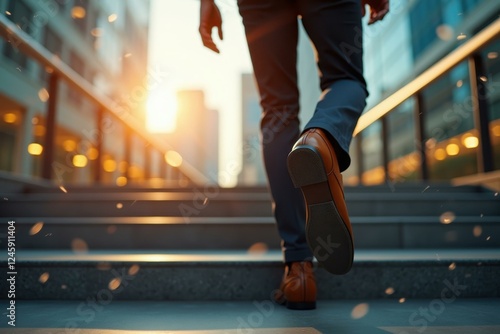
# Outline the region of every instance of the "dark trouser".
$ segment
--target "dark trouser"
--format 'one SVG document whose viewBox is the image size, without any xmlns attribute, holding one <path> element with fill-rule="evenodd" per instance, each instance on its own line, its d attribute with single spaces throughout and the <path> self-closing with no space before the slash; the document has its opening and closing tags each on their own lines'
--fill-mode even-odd
<svg viewBox="0 0 500 334">
<path fill-rule="evenodd" d="M 274 202 L 274 211 L 280 235 L 282 239 L 285 262 L 300 261 L 312 258 L 312 254 L 307 245 L 305 234 L 305 210 L 303 197 L 299 189 L 295 189 L 288 174 L 286 163 L 288 154 L 300 135 L 299 112 L 299 94 L 297 80 L 298 15 L 302 16 L 302 23 L 316 50 L 321 87 L 323 94 L 315 109 L 314 115 L 304 129 L 321 128 L 329 134 L 336 151 L 341 171 L 345 170 L 350 164 L 349 147 L 355 125 L 365 106 L 365 100 L 368 94 L 363 76 L 362 49 L 361 0 L 238 0 L 239 9 L 244 23 L 248 45 L 260 94 L 263 111 L 261 124 L 263 155 L 271 192 Z"/>
</svg>

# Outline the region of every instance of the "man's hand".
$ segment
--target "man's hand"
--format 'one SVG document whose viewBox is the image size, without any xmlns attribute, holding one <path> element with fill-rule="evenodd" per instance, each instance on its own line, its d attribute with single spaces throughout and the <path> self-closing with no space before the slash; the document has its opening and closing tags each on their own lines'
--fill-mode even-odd
<svg viewBox="0 0 500 334">
<path fill-rule="evenodd" d="M 362 0 L 362 16 L 364 17 L 366 13 L 365 7 L 367 4 L 370 8 L 370 19 L 368 23 L 370 25 L 376 22 L 377 21 L 382 20 L 389 11 L 389 0 Z"/>
<path fill-rule="evenodd" d="M 218 34 L 220 39 L 223 40 L 222 25 L 222 20 L 220 12 L 213 0 L 201 0 L 200 13 L 200 21 L 199 32 L 201 36 L 202 40 L 204 46 L 212 50 L 217 53 L 220 52 L 214 42 L 212 38 L 212 30 L 214 27 L 218 29 Z"/>
</svg>

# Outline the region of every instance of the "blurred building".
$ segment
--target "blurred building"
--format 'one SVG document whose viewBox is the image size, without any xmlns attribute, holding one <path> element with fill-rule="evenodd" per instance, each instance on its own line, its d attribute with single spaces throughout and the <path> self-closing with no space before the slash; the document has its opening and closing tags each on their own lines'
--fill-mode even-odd
<svg viewBox="0 0 500 334">
<path fill-rule="evenodd" d="M 49 0 L 45 1 L 29 0 L 0 0 L 0 14 L 16 24 L 38 44 L 66 64 L 100 93 L 106 96 L 133 117 L 138 124 L 144 125 L 144 107 L 147 95 L 147 57 L 149 0 L 104 1 L 92 0 Z M 127 174 L 131 179 L 144 177 L 143 162 L 145 148 L 134 136 L 125 141 L 125 129 L 119 124 L 107 124 L 106 129 L 112 133 L 105 138 L 101 153 L 96 150 L 97 107 L 75 90 L 60 82 L 58 86 L 57 111 L 54 160 L 54 176 L 58 181 L 91 182 L 97 168 L 103 169 L 103 181 L 114 182 L 120 175 Z M 48 83 L 51 69 L 42 68 L 37 61 L 17 50 L 16 40 L 7 42 L 0 37 L 0 170 L 28 176 L 40 176 L 40 155 L 44 148 L 44 142 L 47 102 L 49 98 Z M 101 154 L 102 166 L 95 166 L 91 161 Z M 126 145 L 134 153 L 132 158 L 126 161 Z"/>
<path fill-rule="evenodd" d="M 465 60 L 416 95 L 406 101 L 382 119 L 374 123 L 355 138 L 351 147 L 352 165 L 343 175 L 347 184 L 378 184 L 388 181 L 401 182 L 424 179 L 438 181 L 449 181 L 456 178 L 484 172 L 480 149 L 477 116 L 473 111 L 470 61 Z M 406 85 L 437 62 L 471 39 L 479 32 L 500 17 L 500 1 L 493 0 L 392 0 L 390 13 L 384 20 L 372 26 L 364 26 L 363 34 L 365 75 L 370 93 L 366 112 L 390 95 Z M 485 46 L 480 52 L 474 55 L 474 63 L 481 65 L 484 73 L 480 77 L 482 88 L 488 92 L 487 98 L 481 97 L 481 105 L 489 120 L 488 128 L 492 149 L 492 166 L 486 166 L 488 171 L 500 169 L 500 93 L 497 88 L 500 65 L 500 41 Z M 300 29 L 298 73 L 301 96 L 301 121 L 302 127 L 313 114 L 316 102 L 320 94 L 318 77 L 311 45 L 303 29 Z M 243 141 L 246 148 L 254 148 L 257 144 L 259 121 L 257 103 L 258 98 L 250 75 L 242 75 Z M 244 165 L 239 181 L 253 184 L 262 182 L 260 161 L 244 150 Z M 417 125 L 417 121 L 422 123 L 421 134 Z M 348 49 L 355 52 L 356 44 Z M 418 108 L 421 117 L 414 115 Z"/>
<path fill-rule="evenodd" d="M 349 184 L 379 184 L 388 180 L 399 182 L 421 179 L 421 150 L 425 148 L 427 179 L 439 181 L 478 173 L 478 159 L 479 135 L 471 101 L 472 94 L 470 65 L 466 59 L 420 93 L 418 97 L 408 99 L 382 121 L 376 122 L 355 139 L 351 145 L 352 167 L 344 173 L 344 181 Z M 365 25 L 359 35 L 363 35 L 365 75 L 370 93 L 365 112 L 408 83 L 500 17 L 500 2 L 496 0 L 402 0 L 391 2 L 390 14 L 382 21 L 372 26 Z M 257 108 L 258 98 L 251 75 L 244 74 L 242 78 L 242 90 L 244 165 L 239 181 L 243 183 L 263 183 L 261 162 L 251 153 L 258 144 L 259 108 Z M 500 93 L 497 88 L 500 73 L 499 40 L 483 48 L 475 57 L 484 67 L 484 75 L 480 77 L 486 87 L 488 94 L 483 100 L 488 110 L 489 128 L 493 153 L 493 170 L 500 170 Z M 298 68 L 301 111 L 300 116 L 302 127 L 310 118 L 320 94 L 318 76 L 311 45 L 303 29 L 301 29 L 298 50 L 299 59 Z M 417 142 L 415 109 L 418 102 L 420 110 L 425 110 L 425 121 L 423 125 L 423 142 Z M 355 52 L 356 45 L 348 47 L 349 52 Z"/>
<path fill-rule="evenodd" d="M 455 178 L 484 172 L 478 169 L 479 154 L 478 149 L 480 133 L 476 130 L 478 125 L 473 110 L 471 81 L 476 70 L 472 70 L 470 61 L 465 60 L 416 95 L 406 101 L 385 117 L 364 130 L 351 147 L 353 161 L 352 166 L 345 174 L 344 179 L 351 184 L 378 184 L 386 181 L 403 182 L 422 178 L 435 181 L 444 180 L 449 181 Z M 364 51 L 365 73 L 370 93 L 366 111 L 402 87 L 460 46 L 466 43 L 483 29 L 499 18 L 500 2 L 495 0 L 392 0 L 390 14 L 382 21 L 372 26 L 364 26 Z M 489 135 L 493 149 L 493 170 L 500 170 L 500 93 L 496 87 L 500 73 L 500 43 L 498 39 L 473 55 L 475 65 L 481 67 L 480 83 L 490 93 L 483 98 L 482 108 L 489 119 Z M 422 122 L 422 134 L 417 133 L 417 122 Z M 415 109 L 419 108 L 420 116 L 415 115 Z M 422 163 L 427 171 L 422 175 Z M 425 152 L 423 158 L 419 151 Z"/>
<path fill-rule="evenodd" d="M 178 105 L 176 127 L 175 131 L 166 137 L 175 149 L 182 157 L 184 162 L 186 161 L 216 184 L 218 182 L 219 150 L 219 118 L 218 111 L 207 108 L 203 90 L 182 90 L 177 93 L 177 101 Z"/>
<path fill-rule="evenodd" d="M 266 184 L 266 176 L 263 163 L 261 146 L 260 141 L 260 128 L 261 108 L 259 102 L 259 97 L 253 73 L 244 73 L 241 75 L 242 101 L 242 137 L 243 149 L 242 170 L 239 176 L 238 183 L 246 185 Z"/>
</svg>

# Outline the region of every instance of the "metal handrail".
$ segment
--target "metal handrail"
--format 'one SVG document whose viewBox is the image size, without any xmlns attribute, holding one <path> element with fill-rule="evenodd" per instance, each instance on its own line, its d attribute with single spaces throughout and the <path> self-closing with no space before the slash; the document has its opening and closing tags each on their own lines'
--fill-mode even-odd
<svg viewBox="0 0 500 334">
<path fill-rule="evenodd" d="M 50 68 L 60 77 L 64 80 L 75 90 L 86 97 L 98 106 L 109 113 L 125 126 L 161 152 L 165 153 L 173 148 L 150 135 L 144 127 L 137 124 L 130 113 L 121 111 L 114 107 L 112 100 L 96 91 L 94 87 L 66 64 L 58 57 L 51 53 L 30 36 L 0 13 L 0 35 L 7 41 L 15 42 L 16 48 L 25 54 L 36 60 L 43 65 Z M 200 184 L 205 184 L 210 182 L 209 178 L 199 171 L 193 166 L 185 161 L 179 168 L 181 172 L 194 182 Z"/>
<path fill-rule="evenodd" d="M 379 119 L 393 110 L 405 101 L 439 78 L 445 73 L 476 52 L 485 45 L 500 35 L 500 18 L 499 18 L 475 35 L 469 40 L 418 76 L 413 80 L 380 102 L 375 106 L 361 116 L 354 131 L 355 136 Z"/>
</svg>

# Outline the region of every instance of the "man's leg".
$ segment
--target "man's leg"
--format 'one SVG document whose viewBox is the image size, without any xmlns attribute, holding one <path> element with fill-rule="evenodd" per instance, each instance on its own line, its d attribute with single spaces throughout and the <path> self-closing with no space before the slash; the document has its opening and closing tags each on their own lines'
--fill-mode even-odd
<svg viewBox="0 0 500 334">
<path fill-rule="evenodd" d="M 298 31 L 297 13 L 292 0 L 257 1 L 253 0 L 238 0 L 239 6 L 245 29 L 251 57 L 260 93 L 263 112 L 261 122 L 263 156 L 274 204 L 274 212 L 282 242 L 286 266 L 282 282 L 274 297 L 276 301 L 293 309 L 314 309 L 316 304 L 316 286 L 312 264 L 312 253 L 307 244 L 305 234 L 305 208 L 302 194 L 294 187 L 288 174 L 286 162 L 288 154 L 300 134 L 298 114 L 299 110 L 299 96 L 296 71 Z"/>
<path fill-rule="evenodd" d="M 365 100 L 368 94 L 363 74 L 363 48 L 361 18 L 361 0 L 299 0 L 300 13 L 304 27 L 315 47 L 317 52 L 317 63 L 320 73 L 320 82 L 323 95 L 316 108 L 313 116 L 304 129 L 319 128 L 325 130 L 334 142 L 340 166 L 340 172 L 344 171 L 350 165 L 349 148 L 355 126 L 366 104 Z"/>
<path fill-rule="evenodd" d="M 303 197 L 299 190 L 294 188 L 287 171 L 286 162 L 287 156 L 300 134 L 298 114 L 299 110 L 299 94 L 297 86 L 297 77 L 296 66 L 297 56 L 296 52 L 298 37 L 298 27 L 297 14 L 292 1 L 288 0 L 260 1 L 246 0 L 239 0 L 238 2 L 243 21 L 252 62 L 260 94 L 263 111 L 261 122 L 261 126 L 264 162 L 274 203 L 274 211 L 280 235 L 283 241 L 283 249 L 285 262 L 301 261 L 312 258 L 312 254 L 309 249 L 305 237 L 305 211 Z"/>
<path fill-rule="evenodd" d="M 348 153 L 353 131 L 359 117 L 364 109 L 367 92 L 362 70 L 361 0 L 298 0 L 299 12 L 302 16 L 302 22 L 317 51 L 318 63 L 323 94 L 310 121 L 288 157 L 288 166 L 294 185 L 302 190 L 307 206 L 307 214 L 306 237 L 314 255 L 324 268 L 334 274 L 346 274 L 353 264 L 354 248 L 351 225 L 344 197 L 341 172 L 349 166 L 350 158 Z"/>
</svg>

